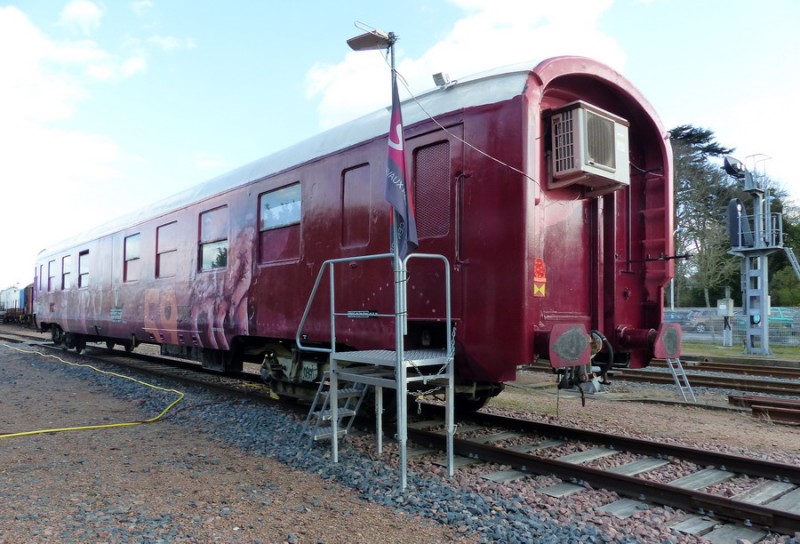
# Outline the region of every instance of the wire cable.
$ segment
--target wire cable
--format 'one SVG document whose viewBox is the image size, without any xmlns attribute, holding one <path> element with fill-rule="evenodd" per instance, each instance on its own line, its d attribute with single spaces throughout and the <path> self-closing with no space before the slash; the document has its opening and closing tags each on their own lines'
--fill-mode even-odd
<svg viewBox="0 0 800 544">
<path fill-rule="evenodd" d="M 448 135 L 487 158 L 523 176 L 531 181 L 541 189 L 541 185 L 538 180 L 525 172 L 493 156 L 462 138 L 449 130 L 443 125 L 431 114 L 427 111 L 418 99 L 416 95 L 412 92 L 408 83 L 404 76 L 396 69 L 393 69 L 395 74 L 414 102 L 426 116 Z M 389 50 L 387 49 L 385 54 L 381 56 L 389 66 Z"/>
<path fill-rule="evenodd" d="M 399 71 L 395 70 L 398 78 L 415 103 L 429 119 L 433 121 L 440 129 L 453 138 L 487 158 L 523 176 L 531 181 L 541 189 L 540 182 L 530 175 L 523 171 L 493 156 L 467 141 L 449 130 L 443 125 L 432 115 L 427 111 L 410 88 L 407 81 Z"/>
<path fill-rule="evenodd" d="M 131 381 L 155 390 L 176 394 L 178 397 L 174 400 L 156 416 L 145 420 L 119 423 L 58 428 L 12 433 L 0 434 L 0 439 L 35 435 L 39 434 L 112 428 L 133 426 L 156 422 L 163 418 L 170 410 L 184 399 L 185 394 L 179 390 L 165 388 L 114 372 L 102 370 L 92 365 L 81 363 L 75 363 L 67 361 L 55 355 L 45 354 L 35 350 L 28 350 L 19 348 L 4 343 L 0 346 L 22 353 L 39 355 L 40 357 L 53 359 L 70 366 L 88 368 L 99 373 Z"/>
</svg>

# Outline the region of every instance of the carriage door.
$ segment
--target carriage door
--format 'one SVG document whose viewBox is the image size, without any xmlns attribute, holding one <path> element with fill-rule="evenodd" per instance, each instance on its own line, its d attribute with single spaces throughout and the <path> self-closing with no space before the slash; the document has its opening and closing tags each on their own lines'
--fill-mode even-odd
<svg viewBox="0 0 800 544">
<path fill-rule="evenodd" d="M 456 181 L 462 170 L 463 145 L 461 141 L 463 130 L 462 124 L 447 127 L 447 131 L 439 130 L 407 139 L 407 146 L 409 153 L 418 236 L 425 252 L 440 253 L 452 260 L 454 254 Z"/>
<path fill-rule="evenodd" d="M 410 137 L 406 139 L 407 159 L 410 164 L 410 170 L 420 251 L 427 253 L 441 254 L 447 257 L 453 265 L 456 260 L 456 231 L 457 181 L 463 170 L 463 125 L 458 124 L 445 127 L 447 130 L 438 130 Z M 411 263 L 411 274 L 416 270 L 428 269 L 433 270 L 441 266 L 437 263 L 418 260 Z M 452 308 L 454 315 L 459 315 L 455 299 Z M 456 293 L 456 279 L 453 277 L 453 288 Z"/>
</svg>

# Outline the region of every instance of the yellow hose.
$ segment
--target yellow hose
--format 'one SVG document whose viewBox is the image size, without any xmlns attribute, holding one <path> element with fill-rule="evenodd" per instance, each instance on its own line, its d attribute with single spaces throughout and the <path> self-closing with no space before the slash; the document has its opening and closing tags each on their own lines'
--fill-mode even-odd
<svg viewBox="0 0 800 544">
<path fill-rule="evenodd" d="M 0 434 L 0 439 L 34 435 L 38 434 L 86 430 L 110 428 L 132 426 L 155 422 L 162 418 L 165 414 L 181 401 L 186 396 L 183 392 L 173 389 L 169 389 L 147 383 L 137 379 L 113 372 L 101 370 L 91 365 L 79 363 L 72 363 L 54 355 L 44 354 L 34 350 L 28 350 L 19 348 L 6 344 L 0 344 L 3 347 L 14 350 L 18 352 L 38 355 L 44 358 L 51 358 L 70 366 L 83 367 L 90 368 L 96 372 L 132 381 L 139 384 L 153 389 L 176 394 L 179 397 L 171 403 L 159 414 L 152 418 L 141 421 L 107 424 L 37 430 L 17 433 Z"/>
</svg>

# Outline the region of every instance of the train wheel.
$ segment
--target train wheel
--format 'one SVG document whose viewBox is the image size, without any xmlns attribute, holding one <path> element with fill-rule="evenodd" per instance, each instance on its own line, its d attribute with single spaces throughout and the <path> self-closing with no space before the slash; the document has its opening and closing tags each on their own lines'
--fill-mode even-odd
<svg viewBox="0 0 800 544">
<path fill-rule="evenodd" d="M 115 345 L 116 345 L 115 342 L 111 341 L 107 341 L 105 342 L 106 348 L 111 350 L 114 349 Z"/>
<path fill-rule="evenodd" d="M 477 392 L 473 395 L 463 394 L 456 394 L 454 398 L 454 408 L 457 414 L 464 414 L 473 413 L 481 409 L 488 401 L 492 395 L 488 392 Z"/>
<path fill-rule="evenodd" d="M 84 349 L 86 345 L 86 342 L 84 337 L 80 335 L 75 335 L 75 347 L 76 353 L 80 354 Z"/>
<path fill-rule="evenodd" d="M 134 347 L 133 343 L 129 341 L 125 341 L 127 342 L 123 343 L 124 350 L 129 353 L 134 351 L 135 348 Z"/>
<path fill-rule="evenodd" d="M 60 328 L 56 326 L 52 326 L 50 330 L 51 332 L 51 338 L 55 346 L 61 345 L 63 339 Z"/>
<path fill-rule="evenodd" d="M 71 333 L 65 333 L 63 336 L 63 344 L 66 349 L 72 349 L 76 347 L 76 336 Z"/>
</svg>

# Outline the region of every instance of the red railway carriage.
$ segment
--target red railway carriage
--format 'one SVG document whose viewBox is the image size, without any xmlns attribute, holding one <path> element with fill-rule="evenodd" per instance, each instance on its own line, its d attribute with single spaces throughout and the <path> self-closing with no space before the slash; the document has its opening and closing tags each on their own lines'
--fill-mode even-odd
<svg viewBox="0 0 800 544">
<path fill-rule="evenodd" d="M 659 330 L 664 286 L 672 274 L 672 204 L 671 155 L 665 132 L 651 106 L 629 82 L 610 68 L 586 58 L 560 56 L 526 68 L 500 70 L 449 84 L 403 104 L 409 185 L 414 197 L 421 252 L 445 255 L 451 265 L 453 318 L 456 329 L 456 369 L 459 386 L 486 397 L 515 377 L 517 366 L 548 358 L 556 369 L 590 364 L 643 366 L 665 345 Z M 43 328 L 51 330 L 55 341 L 80 349 L 87 340 L 135 346 L 139 342 L 162 344 L 163 352 L 191 357 L 221 371 L 240 368 L 243 360 L 264 361 L 263 373 L 281 390 L 298 394 L 301 384 L 318 379 L 325 360 L 297 349 L 293 339 L 318 270 L 325 260 L 383 253 L 388 249 L 390 208 L 383 199 L 388 111 L 382 110 L 235 170 L 147 209 L 42 252 L 36 266 L 36 311 Z M 408 345 L 444 346 L 443 296 L 429 290 L 437 271 L 422 264 L 410 272 Z M 359 261 L 346 267 L 336 299 L 364 316 L 391 307 L 393 292 L 390 266 Z M 337 326 L 337 342 L 344 349 L 385 348 L 394 344 L 394 325 L 375 319 L 346 319 Z M 330 330 L 326 308 L 314 308 L 304 330 L 310 341 L 329 342 Z"/>
</svg>

